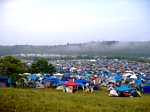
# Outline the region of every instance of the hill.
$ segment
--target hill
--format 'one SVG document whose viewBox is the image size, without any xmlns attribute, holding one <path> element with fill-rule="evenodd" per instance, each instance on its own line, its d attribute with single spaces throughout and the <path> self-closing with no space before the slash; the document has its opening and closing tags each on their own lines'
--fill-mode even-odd
<svg viewBox="0 0 150 112">
<path fill-rule="evenodd" d="M 107 89 L 103 88 L 102 91 L 95 91 L 92 93 L 83 93 L 82 91 L 78 91 L 78 93 L 64 93 L 64 92 L 53 89 L 27 89 L 7 88 L 0 88 L 0 111 L 3 112 L 7 111 L 12 112 L 40 112 L 149 112 L 150 108 L 150 99 L 149 101 L 150 96 L 148 94 L 144 94 L 143 93 L 141 97 L 108 97 L 108 94 Z"/>
<path fill-rule="evenodd" d="M 97 55 L 101 55 L 105 56 L 112 55 L 129 56 L 147 57 L 149 57 L 150 55 L 150 41 L 146 42 L 127 42 L 109 41 L 105 41 L 101 42 L 92 42 L 84 43 L 72 44 L 68 43 L 65 45 L 57 45 L 51 46 L 45 45 L 41 46 L 29 45 L 23 45 L 5 46 L 0 45 L 0 56 L 16 54 L 52 54 L 69 55 L 90 55 L 88 54 Z"/>
</svg>

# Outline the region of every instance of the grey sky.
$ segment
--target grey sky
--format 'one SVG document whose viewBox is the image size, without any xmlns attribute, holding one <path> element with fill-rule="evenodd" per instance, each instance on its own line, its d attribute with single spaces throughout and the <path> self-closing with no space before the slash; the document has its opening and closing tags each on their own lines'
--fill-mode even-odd
<svg viewBox="0 0 150 112">
<path fill-rule="evenodd" d="M 92 41 L 109 41 L 113 40 L 120 41 L 150 41 L 150 0 L 0 0 L 0 45 L 22 45 L 26 44 L 31 45 L 61 45 L 69 43 L 82 43 Z"/>
</svg>

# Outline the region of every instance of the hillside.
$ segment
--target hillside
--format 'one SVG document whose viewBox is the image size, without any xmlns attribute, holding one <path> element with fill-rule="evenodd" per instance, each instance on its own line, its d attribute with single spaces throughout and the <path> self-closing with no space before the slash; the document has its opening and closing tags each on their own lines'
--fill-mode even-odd
<svg viewBox="0 0 150 112">
<path fill-rule="evenodd" d="M 109 41 L 105 41 L 101 42 L 92 42 L 84 43 L 72 44 L 68 43 L 65 45 L 57 45 L 51 46 L 45 45 L 41 46 L 29 45 L 23 45 L 5 46 L 0 45 L 0 56 L 6 55 L 19 54 L 23 53 L 24 54 L 52 54 L 69 55 L 86 55 L 90 54 L 95 55 L 105 55 L 103 56 L 112 55 L 130 56 L 148 57 L 150 56 L 150 41 L 146 42 L 127 42 Z"/>
<path fill-rule="evenodd" d="M 150 98 L 149 94 L 141 94 L 141 97 L 108 97 L 108 93 L 106 88 L 102 88 L 102 90 L 100 91 L 95 91 L 92 93 L 83 93 L 82 91 L 78 91 L 78 93 L 64 93 L 64 92 L 53 89 L 30 89 L 4 88 L 0 88 L 0 111 L 3 112 L 149 112 L 150 108 L 150 102 L 149 98 Z"/>
</svg>

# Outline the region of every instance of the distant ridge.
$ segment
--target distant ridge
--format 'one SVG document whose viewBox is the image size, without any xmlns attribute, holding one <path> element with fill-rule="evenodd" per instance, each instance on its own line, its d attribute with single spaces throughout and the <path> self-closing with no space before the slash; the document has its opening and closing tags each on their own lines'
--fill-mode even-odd
<svg viewBox="0 0 150 112">
<path fill-rule="evenodd" d="M 81 43 L 76 43 L 78 44 L 72 43 L 68 43 L 65 45 L 27 45 L 17 45 L 11 46 L 5 45 L 7 46 L 0 45 L 0 56 L 16 54 L 22 54 L 20 53 L 27 54 L 52 54 L 69 55 L 86 55 L 90 54 L 95 55 L 114 55 L 131 56 L 148 57 L 150 57 L 150 41 L 144 42 L 125 42 L 111 41 L 107 41 L 99 42 L 91 41 L 93 42 Z"/>
</svg>

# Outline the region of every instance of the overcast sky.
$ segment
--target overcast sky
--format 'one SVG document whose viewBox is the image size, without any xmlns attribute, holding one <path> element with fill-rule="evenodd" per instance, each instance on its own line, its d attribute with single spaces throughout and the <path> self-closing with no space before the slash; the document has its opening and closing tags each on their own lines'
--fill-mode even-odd
<svg viewBox="0 0 150 112">
<path fill-rule="evenodd" d="M 120 41 L 150 41 L 150 0 L 0 0 L 0 45 L 23 45 L 27 44 L 28 45 L 63 45 L 69 43 L 81 43 L 93 41 L 113 41 L 111 40 Z"/>
</svg>

